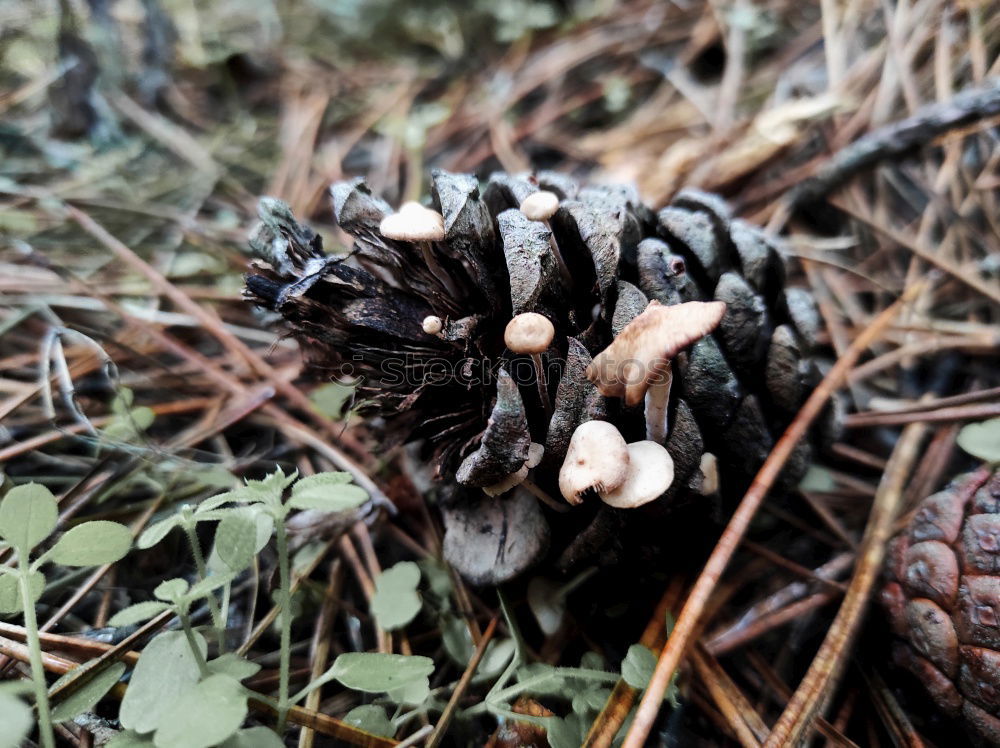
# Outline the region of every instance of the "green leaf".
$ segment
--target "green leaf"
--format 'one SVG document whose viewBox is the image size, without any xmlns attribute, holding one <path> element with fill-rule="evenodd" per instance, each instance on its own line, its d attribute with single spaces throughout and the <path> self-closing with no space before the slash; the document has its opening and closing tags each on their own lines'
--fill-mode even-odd
<svg viewBox="0 0 1000 748">
<path fill-rule="evenodd" d="M 227 739 L 237 731 L 247 715 L 247 692 L 237 681 L 225 675 L 211 675 L 183 694 L 164 712 L 154 737 L 154 744 L 159 748 L 208 748 Z"/>
<path fill-rule="evenodd" d="M 50 561 L 66 566 L 82 567 L 109 564 L 123 558 L 131 547 L 132 537 L 130 531 L 125 526 L 115 522 L 101 520 L 86 522 L 73 527 L 61 537 L 49 552 L 48 557 Z"/>
<path fill-rule="evenodd" d="M 345 404 L 353 397 L 355 390 L 354 385 L 349 385 L 337 382 L 330 382 L 320 386 L 313 390 L 309 397 L 318 410 L 324 415 L 335 420 L 339 420 L 343 417 Z"/>
<path fill-rule="evenodd" d="M 144 406 L 130 410 L 129 417 L 132 425 L 140 430 L 144 431 L 150 427 L 155 419 L 155 413 L 151 408 Z"/>
<path fill-rule="evenodd" d="M 516 650 L 516 645 L 513 639 L 509 638 L 490 640 L 472 682 L 477 682 L 492 679 L 499 675 L 512 659 Z"/>
<path fill-rule="evenodd" d="M 414 680 L 402 686 L 390 690 L 386 692 L 386 696 L 394 703 L 412 706 L 417 706 L 423 703 L 430 694 L 430 687 L 428 678 Z"/>
<path fill-rule="evenodd" d="M 454 587 L 452 576 L 448 569 L 442 564 L 433 559 L 427 558 L 417 562 L 427 583 L 429 593 L 443 606 L 449 606 Z M 463 662 L 467 662 L 467 657 Z"/>
<path fill-rule="evenodd" d="M 202 516 L 211 513 L 218 508 L 228 503 L 243 504 L 259 503 L 265 500 L 266 493 L 257 487 L 244 486 L 206 499 L 199 503 L 195 510 L 195 515 L 197 519 L 217 518 Z"/>
<path fill-rule="evenodd" d="M 428 657 L 377 653 L 345 653 L 338 656 L 332 668 L 335 678 L 348 688 L 368 692 L 385 692 L 432 675 L 434 668 L 434 662 Z"/>
<path fill-rule="evenodd" d="M 261 503 L 272 505 L 280 504 L 281 498 L 285 489 L 297 478 L 297 471 L 290 476 L 285 476 L 280 468 L 262 480 L 247 480 L 243 486 L 206 499 L 199 504 L 196 510 L 197 515 L 209 512 L 226 503 L 248 504 Z"/>
<path fill-rule="evenodd" d="M 18 576 L 15 574 L 2 574 L 0 577 L 0 614 L 5 615 L 19 613 L 22 609 Z"/>
<path fill-rule="evenodd" d="M 274 533 L 274 519 L 267 506 L 260 504 L 253 504 L 248 506 L 240 506 L 218 510 L 223 520 L 229 513 L 245 513 L 252 517 L 255 527 L 256 535 L 251 558 L 247 565 L 252 564 L 253 556 L 259 554 L 268 543 Z M 207 561 L 207 569 L 212 574 L 232 573 L 233 569 L 219 555 L 218 533 Z"/>
<path fill-rule="evenodd" d="M 657 664 L 657 656 L 647 647 L 638 643 L 630 646 L 621 666 L 622 678 L 632 687 L 639 690 L 646 688 Z"/>
<path fill-rule="evenodd" d="M 462 619 L 449 612 L 442 615 L 439 620 L 442 639 L 446 652 L 456 665 L 463 667 L 467 664 L 473 653 L 474 649 L 471 636 L 466 623 Z"/>
<path fill-rule="evenodd" d="M 567 679 L 560 673 L 560 669 L 544 663 L 532 663 L 517 670 L 517 679 L 520 684 L 531 679 L 531 685 L 527 692 L 538 696 L 553 695 L 565 695 L 568 688 Z"/>
<path fill-rule="evenodd" d="M 606 670 L 606 663 L 602 655 L 594 651 L 586 651 L 581 657 L 580 668 L 592 670 Z"/>
<path fill-rule="evenodd" d="M 132 730 L 126 730 L 119 733 L 107 744 L 106 748 L 153 748 L 154 744 L 152 740 L 151 736 L 143 736 Z"/>
<path fill-rule="evenodd" d="M 0 736 L 0 748 L 18 748 L 32 727 L 34 722 L 31 708 L 18 697 L 4 690 L 0 695 Z"/>
<path fill-rule="evenodd" d="M 147 733 L 157 729 L 173 707 L 185 694 L 190 693 L 199 679 L 199 668 L 183 631 L 169 631 L 160 634 L 150 641 L 142 652 L 134 670 L 120 708 L 119 719 L 124 726 L 140 733 Z M 202 636 L 195 632 L 196 641 L 203 657 L 208 648 Z"/>
<path fill-rule="evenodd" d="M 153 591 L 154 596 L 160 600 L 171 603 L 175 603 L 188 593 L 189 585 L 186 580 L 179 578 L 174 578 L 160 583 Z"/>
<path fill-rule="evenodd" d="M 214 591 L 230 583 L 238 575 L 234 572 L 230 571 L 225 573 L 213 574 L 198 582 L 189 589 L 188 596 L 192 599 L 198 599 L 206 597 Z"/>
<path fill-rule="evenodd" d="M 302 479 L 293 486 L 288 506 L 299 509 L 313 509 L 329 512 L 340 512 L 353 510 L 367 502 L 368 495 L 365 490 L 349 482 L 351 478 L 349 474 L 340 472 L 328 472 L 313 475 Z"/>
<path fill-rule="evenodd" d="M 529 606 L 542 632 L 548 636 L 555 634 L 560 627 L 565 616 L 566 608 L 564 597 L 560 593 L 560 586 L 542 577 L 535 577 L 528 583 L 527 596 Z"/>
<path fill-rule="evenodd" d="M 802 491 L 822 493 L 828 493 L 836 490 L 836 482 L 832 474 L 828 469 L 815 465 L 811 465 L 797 487 Z"/>
<path fill-rule="evenodd" d="M 281 468 L 277 468 L 274 472 L 268 475 L 262 480 L 246 480 L 246 488 L 250 489 L 256 493 L 261 501 L 279 501 L 283 493 L 298 477 L 298 471 L 294 471 L 291 475 L 286 476 Z"/>
<path fill-rule="evenodd" d="M 1000 463 L 1000 417 L 981 422 L 968 424 L 961 429 L 958 435 L 957 440 L 959 447 L 969 454 L 985 462 L 992 463 Z"/>
<path fill-rule="evenodd" d="M 572 702 L 572 707 L 573 711 L 582 715 L 600 711 L 606 703 L 611 691 L 606 688 L 583 688 L 573 695 Z"/>
<path fill-rule="evenodd" d="M 0 614 L 15 614 L 23 611 L 18 573 L 0 575 Z M 42 572 L 36 571 L 30 573 L 30 588 L 32 596 L 32 603 L 37 602 L 44 590 L 46 580 Z"/>
<path fill-rule="evenodd" d="M 258 726 L 251 728 L 240 730 L 221 744 L 219 748 L 284 748 L 284 743 L 276 733 L 265 727 Z"/>
<path fill-rule="evenodd" d="M 206 488 L 221 489 L 227 489 L 234 485 L 234 477 L 231 472 L 218 463 L 214 465 L 206 465 L 194 468 L 189 468 L 186 476 L 196 481 L 202 486 Z"/>
<path fill-rule="evenodd" d="M 134 401 L 134 393 L 131 388 L 121 387 L 110 405 L 112 413 L 119 415 L 126 414 L 131 407 Z"/>
<path fill-rule="evenodd" d="M 257 521 L 255 515 L 244 508 L 240 510 L 229 512 L 218 525 L 215 536 L 215 548 L 221 560 L 234 572 L 238 572 L 250 566 L 256 554 L 257 540 Z"/>
<path fill-rule="evenodd" d="M 58 518 L 57 502 L 48 488 L 35 482 L 11 488 L 0 503 L 0 537 L 16 548 L 23 557 L 50 534 L 55 529 Z"/>
<path fill-rule="evenodd" d="M 421 609 L 421 599 L 416 590 L 421 578 L 420 570 L 416 563 L 408 561 L 398 563 L 381 573 L 375 580 L 375 593 L 371 602 L 371 611 L 381 628 L 388 631 L 404 627 L 414 619 Z"/>
<path fill-rule="evenodd" d="M 237 681 L 241 681 L 254 675 L 261 669 L 261 665 L 249 661 L 233 653 L 226 653 L 207 663 L 208 670 L 213 674 L 225 675 Z"/>
<path fill-rule="evenodd" d="M 428 683 L 428 676 L 434 671 L 434 663 L 430 658 L 419 656 L 410 656 L 381 653 L 345 653 L 338 656 L 330 668 L 295 696 L 294 701 L 298 701 L 312 691 L 331 680 L 336 679 L 345 686 L 354 690 L 373 693 L 387 692 L 417 683 Z"/>
<path fill-rule="evenodd" d="M 382 707 L 375 705 L 363 705 L 354 708 L 344 716 L 343 721 L 361 730 L 374 735 L 391 738 L 395 735 L 395 728 Z"/>
<path fill-rule="evenodd" d="M 576 748 L 583 744 L 590 723 L 580 714 L 573 712 L 564 718 L 554 717 L 549 718 L 547 729 L 547 738 L 551 748 Z"/>
<path fill-rule="evenodd" d="M 103 671 L 95 676 L 87 683 L 71 694 L 63 701 L 54 707 L 52 717 L 55 722 L 61 722 L 73 719 L 79 715 L 92 709 L 112 688 L 119 680 L 126 670 L 124 663 L 117 662 L 110 665 Z M 70 680 L 74 677 L 78 677 L 79 673 L 74 670 L 63 677 Z M 60 684 L 62 677 L 54 686 Z"/>
<path fill-rule="evenodd" d="M 181 518 L 179 514 L 175 514 L 150 526 L 144 531 L 140 535 L 136 543 L 137 549 L 144 550 L 153 547 L 166 537 L 167 534 L 176 527 L 180 526 Z"/>
<path fill-rule="evenodd" d="M 113 616 L 108 623 L 113 627 L 120 627 L 133 625 L 153 618 L 170 607 L 166 602 L 156 601 L 146 601 L 129 606 L 123 609 Z"/>
</svg>

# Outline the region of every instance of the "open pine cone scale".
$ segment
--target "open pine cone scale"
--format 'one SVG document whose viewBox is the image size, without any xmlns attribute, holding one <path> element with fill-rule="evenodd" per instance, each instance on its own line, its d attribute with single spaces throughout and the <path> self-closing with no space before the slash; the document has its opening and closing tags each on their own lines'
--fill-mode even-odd
<svg viewBox="0 0 1000 748">
<path fill-rule="evenodd" d="M 336 222 L 356 240 L 349 257 L 325 256 L 316 233 L 295 221 L 284 204 L 265 198 L 250 246 L 267 264 L 256 264 L 247 278 L 246 298 L 283 316 L 316 376 L 358 380 L 358 397 L 379 420 L 383 446 L 415 442 L 440 481 L 439 501 L 445 517 L 445 555 L 471 582 L 492 584 L 514 577 L 554 548 L 560 568 L 613 556 L 624 547 L 624 526 L 647 524 L 675 499 L 700 497 L 706 452 L 716 456 L 722 494 L 742 492 L 819 376 L 811 356 L 820 322 L 808 292 L 786 287 L 783 258 L 761 230 L 732 217 L 720 198 L 690 190 L 656 215 L 626 186 L 580 187 L 562 175 L 542 173 L 532 176 L 493 175 L 482 189 L 475 177 L 434 171 L 430 201 L 444 230 L 433 239 L 386 239 L 383 222 L 394 213 L 360 178 L 331 187 Z M 629 510 L 615 509 L 594 498 L 566 513 L 544 508 L 538 496 L 562 509 L 557 477 L 577 426 L 590 420 L 610 420 L 629 443 L 645 439 L 644 409 L 603 395 L 586 374 L 593 360 L 653 301 L 669 306 L 711 298 L 727 304 L 716 333 L 702 338 L 673 359 L 665 447 L 673 461 L 674 480 L 659 499 L 640 511 L 640 523 L 628 522 Z M 513 354 L 505 343 L 505 328 L 515 315 L 538 313 L 551 322 L 554 334 L 542 355 Z M 813 443 L 803 443 L 785 472 L 786 485 L 794 484 L 805 471 L 813 448 L 836 433 L 837 412 L 831 408 Z M 553 212 L 529 219 L 526 199 L 551 199 Z M 419 205 L 400 208 L 423 221 Z M 544 385 L 537 381 L 539 361 L 543 364 Z"/>
</svg>

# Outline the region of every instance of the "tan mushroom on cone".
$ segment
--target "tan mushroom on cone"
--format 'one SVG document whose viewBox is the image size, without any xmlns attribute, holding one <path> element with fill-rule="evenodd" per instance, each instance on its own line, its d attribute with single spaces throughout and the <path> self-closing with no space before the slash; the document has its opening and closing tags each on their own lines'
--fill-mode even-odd
<svg viewBox="0 0 1000 748">
<path fill-rule="evenodd" d="M 664 494 L 673 482 L 674 474 L 674 463 L 668 451 L 661 445 L 652 441 L 639 441 L 627 445 L 629 459 L 627 476 L 624 482 L 613 490 L 598 491 L 603 502 L 615 508 L 634 508 L 655 500 Z"/>
<path fill-rule="evenodd" d="M 563 280 L 567 287 L 572 286 L 572 278 L 556 242 L 549 221 L 559 208 L 559 196 L 549 190 L 538 190 L 525 198 L 519 205 L 519 210 L 531 221 L 543 222 L 549 230 L 549 243 Z"/>
<path fill-rule="evenodd" d="M 544 454 L 544 445 L 532 441 L 529 445 L 528 457 L 520 469 L 506 476 L 495 484 L 483 487 L 483 492 L 492 497 L 501 495 L 524 482 L 527 478 L 530 470 L 537 466 L 541 461 Z"/>
<path fill-rule="evenodd" d="M 440 241 L 445 238 L 445 230 L 443 216 L 435 211 L 427 208 L 416 202 L 407 202 L 402 205 L 398 211 L 384 217 L 380 224 L 379 231 L 386 238 L 399 241 L 418 242 Z"/>
<path fill-rule="evenodd" d="M 422 322 L 422 328 L 425 333 L 431 335 L 439 335 L 443 329 L 443 321 L 440 317 L 433 315 L 429 315 L 424 318 Z"/>
<path fill-rule="evenodd" d="M 615 426 L 605 421 L 594 420 L 586 422 L 578 426 L 571 437 L 567 453 L 559 473 L 559 486 L 561 494 L 570 504 L 580 504 L 588 491 L 604 492 L 611 491 L 624 484 L 628 473 L 629 455 L 626 441 Z"/>
<path fill-rule="evenodd" d="M 551 344 L 555 334 L 555 328 L 551 321 L 543 315 L 532 312 L 515 315 L 507 325 L 504 334 L 505 345 L 514 353 L 531 355 L 534 367 L 539 396 L 548 417 L 551 417 L 552 409 L 548 394 L 548 385 L 541 357 Z"/>
<path fill-rule="evenodd" d="M 407 202 L 402 205 L 398 212 L 385 216 L 380 223 L 379 230 L 383 237 L 393 240 L 418 244 L 428 268 L 452 296 L 457 296 L 457 289 L 452 279 L 437 261 L 433 254 L 431 243 L 444 240 L 446 235 L 443 215 L 416 202 Z"/>
<path fill-rule="evenodd" d="M 672 375 L 669 362 L 682 350 L 711 332 L 720 324 L 727 307 L 724 302 L 690 302 L 666 306 L 653 299 L 642 313 L 625 326 L 612 343 L 593 360 L 587 370 L 587 376 L 605 396 L 623 398 L 627 406 L 634 406 L 646 398 L 647 438 L 662 445 L 666 437 L 667 427 L 666 419 Z"/>
</svg>

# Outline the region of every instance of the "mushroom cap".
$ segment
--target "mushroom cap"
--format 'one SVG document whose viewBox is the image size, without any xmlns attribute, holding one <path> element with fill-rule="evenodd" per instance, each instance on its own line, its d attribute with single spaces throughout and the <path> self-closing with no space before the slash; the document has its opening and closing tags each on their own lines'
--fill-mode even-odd
<svg viewBox="0 0 1000 748">
<path fill-rule="evenodd" d="M 445 237 L 444 217 L 439 213 L 427 208 L 416 202 L 407 202 L 401 206 L 398 212 L 386 216 L 380 223 L 379 230 L 383 237 L 394 240 L 414 242 L 421 241 L 442 241 Z"/>
<path fill-rule="evenodd" d="M 625 481 L 615 489 L 598 492 L 602 500 L 612 507 L 625 509 L 634 508 L 653 501 L 663 495 L 673 482 L 674 474 L 674 463 L 668 451 L 661 445 L 652 441 L 639 441 L 627 445 L 629 459 L 627 475 Z"/>
<path fill-rule="evenodd" d="M 495 497 L 503 494 L 521 484 L 527 477 L 530 470 L 526 462 L 521 468 L 513 473 L 509 474 L 496 483 L 486 486 L 482 489 L 488 496 Z"/>
<path fill-rule="evenodd" d="M 555 213 L 559 206 L 559 198 L 555 193 L 545 190 L 539 190 L 526 197 L 520 204 L 519 209 L 530 221 L 547 221 Z"/>
<path fill-rule="evenodd" d="M 443 322 L 440 317 L 433 315 L 429 315 L 422 320 L 422 328 L 425 334 L 435 335 L 441 332 L 443 328 Z"/>
<path fill-rule="evenodd" d="M 529 469 L 532 469 L 540 463 L 544 455 L 544 445 L 540 443 L 532 442 L 529 444 L 528 457 L 525 464 Z"/>
<path fill-rule="evenodd" d="M 555 333 L 554 327 L 551 321 L 543 315 L 532 312 L 528 312 L 517 315 L 507 324 L 504 334 L 504 341 L 506 345 L 512 352 L 533 354 L 545 352 L 551 343 Z"/>
<path fill-rule="evenodd" d="M 666 364 L 680 351 L 711 332 L 719 325 L 726 311 L 726 303 L 718 301 L 706 302 L 695 301 L 666 306 L 653 299 L 646 309 L 625 326 L 608 347 L 593 359 L 586 372 L 588 379 L 597 386 L 602 395 L 609 397 L 623 397 L 627 406 L 633 406 L 641 402 L 650 385 L 663 378 Z"/>
<path fill-rule="evenodd" d="M 483 492 L 492 497 L 500 495 L 521 484 L 527 478 L 529 471 L 539 464 L 544 454 L 544 445 L 532 441 L 529 445 L 528 456 L 521 468 L 514 472 L 509 474 L 496 483 L 483 487 Z"/>
<path fill-rule="evenodd" d="M 719 491 L 719 485 L 718 464 L 716 456 L 709 452 L 705 452 L 701 457 L 699 468 L 702 475 L 701 487 L 699 493 L 706 496 L 713 495 Z"/>
<path fill-rule="evenodd" d="M 559 488 L 564 498 L 571 504 L 580 504 L 586 492 L 592 490 L 602 493 L 614 490 L 624 483 L 629 470 L 629 454 L 626 442 L 616 427 L 607 421 L 591 420 L 578 426 L 571 437 L 566 456 L 559 473 Z"/>
</svg>

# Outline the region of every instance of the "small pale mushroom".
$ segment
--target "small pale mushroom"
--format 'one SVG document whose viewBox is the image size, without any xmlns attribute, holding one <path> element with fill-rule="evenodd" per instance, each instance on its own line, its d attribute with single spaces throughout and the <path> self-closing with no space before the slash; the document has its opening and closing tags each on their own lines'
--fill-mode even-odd
<svg viewBox="0 0 1000 748">
<path fill-rule="evenodd" d="M 559 488 L 564 498 L 571 504 L 580 504 L 587 492 L 607 493 L 616 489 L 625 482 L 629 468 L 629 452 L 624 438 L 615 426 L 605 421 L 594 420 L 585 422 L 576 428 L 570 440 L 566 456 L 559 472 Z"/>
<path fill-rule="evenodd" d="M 563 280 L 567 287 L 572 286 L 572 278 L 555 240 L 551 225 L 549 221 L 559 207 L 559 198 L 555 193 L 545 190 L 539 190 L 527 196 L 521 203 L 519 209 L 529 220 L 543 222 L 549 230 L 549 242 Z"/>
<path fill-rule="evenodd" d="M 629 461 L 627 475 L 625 481 L 615 489 L 598 492 L 602 500 L 610 506 L 621 509 L 634 508 L 655 500 L 664 494 L 673 482 L 674 474 L 674 463 L 668 451 L 659 443 L 647 440 L 632 443 L 627 445 Z"/>
<path fill-rule="evenodd" d="M 495 484 L 483 487 L 483 492 L 492 497 L 498 496 L 525 482 L 527 478 L 529 471 L 539 464 L 544 454 L 544 445 L 533 442 L 529 444 L 528 457 L 520 469 L 506 476 Z"/>
<path fill-rule="evenodd" d="M 431 242 L 442 241 L 445 237 L 444 219 L 441 214 L 416 202 L 407 202 L 402 205 L 398 212 L 385 216 L 380 223 L 379 230 L 383 237 L 393 240 L 413 243 L 418 245 L 428 268 L 454 298 L 458 296 L 454 282 L 437 261 L 433 254 Z"/>
<path fill-rule="evenodd" d="M 443 321 L 440 317 L 433 315 L 429 315 L 424 318 L 422 322 L 422 328 L 424 332 L 429 335 L 439 335 L 443 329 Z"/>
<path fill-rule="evenodd" d="M 719 488 L 718 462 L 715 455 L 709 452 L 705 452 L 701 457 L 699 468 L 701 475 L 701 484 L 699 492 L 705 496 L 710 496 L 718 493 Z"/>
<path fill-rule="evenodd" d="M 653 299 L 642 313 L 625 326 L 609 346 L 596 357 L 587 369 L 587 376 L 605 397 L 623 397 L 627 406 L 634 406 L 646 398 L 647 439 L 662 444 L 667 436 L 667 411 L 672 376 L 670 362 L 679 352 L 711 332 L 718 326 L 726 311 L 724 302 L 691 302 L 665 306 Z"/>
<path fill-rule="evenodd" d="M 547 417 L 551 417 L 552 411 L 541 354 L 546 351 L 554 338 L 555 330 L 551 321 L 543 315 L 532 312 L 518 314 L 507 324 L 504 334 L 505 345 L 514 353 L 530 355 L 535 369 L 537 388 Z"/>
</svg>

